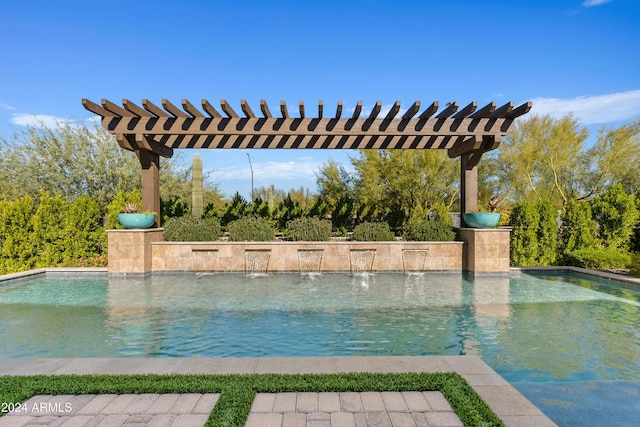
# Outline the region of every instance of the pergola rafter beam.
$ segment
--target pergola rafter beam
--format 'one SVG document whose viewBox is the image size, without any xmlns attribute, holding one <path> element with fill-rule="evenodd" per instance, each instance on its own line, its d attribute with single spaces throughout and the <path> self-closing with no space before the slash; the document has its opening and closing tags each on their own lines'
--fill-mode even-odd
<svg viewBox="0 0 640 427">
<path fill-rule="evenodd" d="M 145 110 L 134 103 L 126 99 L 123 99 L 123 105 L 126 110 L 130 112 L 139 117 L 150 117 L 153 115 L 146 110 Z"/>
<path fill-rule="evenodd" d="M 201 103 L 203 107 L 204 110 L 213 118 L 220 118 L 222 117 L 220 113 L 210 104 L 208 100 L 204 99 L 202 99 Z"/>
<path fill-rule="evenodd" d="M 143 99 L 142 102 L 143 108 L 151 113 L 157 117 L 169 117 L 169 114 L 165 111 L 151 102 L 146 99 Z"/>
<path fill-rule="evenodd" d="M 222 99 L 220 102 L 221 104 L 221 108 L 226 115 L 230 118 L 239 118 L 238 114 L 236 113 L 226 100 Z"/>
<path fill-rule="evenodd" d="M 187 100 L 183 98 L 182 102 L 183 108 L 191 117 L 205 117 L 196 107 Z"/>
<path fill-rule="evenodd" d="M 265 100 L 261 100 L 260 103 L 260 107 L 263 114 L 264 118 L 272 118 L 272 115 L 269 109 L 268 105 Z"/>
<path fill-rule="evenodd" d="M 260 109 L 264 117 L 257 117 L 246 100 L 241 100 L 240 105 L 245 117 L 240 117 L 224 98 L 219 102 L 226 117 L 222 116 L 206 99 L 202 99 L 202 111 L 184 98 L 181 103 L 182 109 L 163 98 L 161 108 L 145 99 L 141 100 L 143 108 L 124 98 L 121 107 L 107 100 L 101 100 L 101 106 L 86 99 L 82 101 L 86 109 L 102 116 L 104 128 L 116 136 L 120 145 L 129 150 L 146 150 L 162 156 L 171 156 L 174 148 L 303 148 L 356 149 L 447 149 L 450 158 L 496 149 L 503 135 L 512 127 L 515 118 L 527 113 L 531 108 L 530 101 L 515 108 L 512 102 L 497 108 L 494 101 L 477 110 L 477 102 L 471 102 L 460 110 L 458 101 L 449 103 L 438 113 L 439 102 L 433 102 L 421 113 L 419 101 L 414 102 L 401 117 L 397 117 L 401 108 L 400 100 L 394 103 L 384 118 L 378 118 L 382 108 L 382 102 L 377 100 L 368 116 L 362 117 L 363 103 L 358 101 L 350 118 L 342 118 L 343 102 L 338 100 L 335 117 L 323 117 L 324 105 L 322 101 L 318 101 L 318 117 L 307 117 L 303 100 L 298 103 L 300 118 L 290 117 L 285 101 L 280 101 L 281 118 L 274 118 L 265 100 L 260 100 Z"/>
<path fill-rule="evenodd" d="M 170 101 L 166 99 L 162 99 L 161 103 L 165 111 L 166 111 L 171 115 L 177 118 L 182 118 L 189 117 L 186 113 L 170 102 Z"/>
</svg>

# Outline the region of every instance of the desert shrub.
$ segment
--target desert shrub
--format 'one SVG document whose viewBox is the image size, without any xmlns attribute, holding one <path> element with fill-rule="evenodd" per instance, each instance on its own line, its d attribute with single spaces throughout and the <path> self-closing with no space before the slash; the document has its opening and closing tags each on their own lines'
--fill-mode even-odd
<svg viewBox="0 0 640 427">
<path fill-rule="evenodd" d="M 281 229 L 285 228 L 287 223 L 292 220 L 302 217 L 304 214 L 304 210 L 298 201 L 291 198 L 291 194 L 287 194 L 287 195 L 277 206 L 273 215 L 274 218 L 277 222 L 278 227 Z"/>
<path fill-rule="evenodd" d="M 597 270 L 606 269 L 618 269 L 625 268 L 631 264 L 632 259 L 630 254 L 622 252 L 615 248 L 606 248 L 592 247 L 570 251 L 565 254 L 568 264 L 574 266 Z"/>
<path fill-rule="evenodd" d="M 274 239 L 275 235 L 275 230 L 266 218 L 250 217 L 244 217 L 227 224 L 227 229 L 230 241 L 270 241 Z"/>
<path fill-rule="evenodd" d="M 160 203 L 161 209 L 161 219 L 163 225 L 165 223 L 170 219 L 168 218 L 179 217 L 190 214 L 190 209 L 186 202 L 178 196 L 174 196 L 167 200 L 161 199 Z"/>
<path fill-rule="evenodd" d="M 353 231 L 352 239 L 356 241 L 394 241 L 394 235 L 386 222 L 363 222 L 355 227 Z"/>
<path fill-rule="evenodd" d="M 166 241 L 217 241 L 222 235 L 222 230 L 218 218 L 197 218 L 189 215 L 186 216 L 171 218 L 164 225 L 164 237 Z"/>
<path fill-rule="evenodd" d="M 332 232 L 332 223 L 328 220 L 323 220 L 316 217 L 304 217 L 292 220 L 287 223 L 288 235 L 295 241 L 326 241 L 330 240 Z"/>
<path fill-rule="evenodd" d="M 248 214 L 249 208 L 250 210 L 249 204 L 237 191 L 232 198 L 231 202 L 227 204 L 221 217 L 221 222 L 223 226 L 224 226 L 243 217 Z"/>
<path fill-rule="evenodd" d="M 442 203 L 434 203 L 431 207 L 430 214 L 435 215 L 434 219 L 439 221 L 453 228 L 453 220 L 450 211 L 449 207 Z"/>
<path fill-rule="evenodd" d="M 426 220 L 409 223 L 405 231 L 405 236 L 408 240 L 423 241 L 453 241 L 456 235 L 452 228 L 452 226 L 446 222 L 439 219 L 435 219 L 433 220 Z"/>
</svg>

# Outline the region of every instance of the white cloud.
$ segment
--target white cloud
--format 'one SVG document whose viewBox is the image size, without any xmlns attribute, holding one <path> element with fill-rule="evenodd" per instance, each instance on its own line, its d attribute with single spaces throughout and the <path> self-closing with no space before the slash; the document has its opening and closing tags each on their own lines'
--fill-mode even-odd
<svg viewBox="0 0 640 427">
<path fill-rule="evenodd" d="M 611 2 L 612 0 L 586 0 L 581 4 L 585 7 L 592 7 L 597 6 Z"/>
<path fill-rule="evenodd" d="M 0 103 L 0 107 L 1 109 L 10 110 L 14 110 L 16 109 L 12 106 L 4 103 Z"/>
<path fill-rule="evenodd" d="M 604 95 L 590 96 L 583 96 L 572 99 L 544 98 L 538 98 L 532 99 L 533 105 L 531 113 L 536 114 L 543 115 L 547 114 L 557 118 L 564 116 L 571 113 L 581 121 L 584 125 L 608 123 L 636 118 L 640 116 L 640 90 L 634 90 L 632 91 L 622 92 Z"/>
<path fill-rule="evenodd" d="M 279 181 L 296 181 L 310 179 L 315 180 L 315 173 L 322 165 L 322 163 L 310 158 L 302 158 L 297 160 L 284 162 L 272 161 L 253 163 L 254 180 L 258 181 L 267 182 L 278 180 Z M 216 168 L 213 172 L 214 180 L 245 180 L 252 175 L 249 166 L 232 166 L 220 168 Z"/>
<path fill-rule="evenodd" d="M 16 113 L 12 114 L 11 123 L 22 126 L 50 127 L 52 128 L 57 126 L 58 124 L 67 123 L 71 123 L 71 120 L 51 115 L 36 114 L 26 114 Z"/>
</svg>

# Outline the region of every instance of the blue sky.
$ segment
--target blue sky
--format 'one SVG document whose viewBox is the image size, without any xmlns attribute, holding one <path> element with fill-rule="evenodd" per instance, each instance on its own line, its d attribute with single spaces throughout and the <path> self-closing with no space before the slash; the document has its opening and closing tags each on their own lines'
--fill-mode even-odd
<svg viewBox="0 0 640 427">
<path fill-rule="evenodd" d="M 220 99 L 227 99 L 238 112 L 240 99 L 247 99 L 255 112 L 264 98 L 275 111 L 281 99 L 286 101 L 292 111 L 302 99 L 309 109 L 323 99 L 326 111 L 332 111 L 339 99 L 350 109 L 360 100 L 370 108 L 378 99 L 386 106 L 399 99 L 406 108 L 416 99 L 427 105 L 431 101 L 470 103 L 534 102 L 533 113 L 557 115 L 572 112 L 594 132 L 602 125 L 612 126 L 640 117 L 640 2 L 636 0 L 453 0 L 227 1 L 114 0 L 107 2 L 21 0 L 0 5 L 0 138 L 7 138 L 36 117 L 46 123 L 55 119 L 82 122 L 93 116 L 81 106 L 81 99 L 121 101 L 123 97 L 139 103 L 144 97 L 158 104 L 164 97 L 178 105 L 184 97 L 197 106 L 203 97 L 218 106 Z M 256 187 L 273 184 L 282 189 L 305 187 L 315 190 L 315 172 L 329 158 L 347 164 L 350 152 L 299 150 L 203 150 L 203 164 L 223 192 L 249 195 L 251 182 L 247 153 L 251 156 Z M 194 150 L 183 150 L 185 160 L 191 160 Z"/>
</svg>

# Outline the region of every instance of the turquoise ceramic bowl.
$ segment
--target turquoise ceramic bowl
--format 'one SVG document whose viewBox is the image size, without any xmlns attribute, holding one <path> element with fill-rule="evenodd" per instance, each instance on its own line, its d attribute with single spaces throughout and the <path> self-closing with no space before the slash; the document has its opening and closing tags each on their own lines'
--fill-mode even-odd
<svg viewBox="0 0 640 427">
<path fill-rule="evenodd" d="M 477 228 L 493 228 L 497 226 L 499 222 L 500 218 L 500 213 L 478 212 L 480 213 L 464 213 L 463 216 L 464 221 L 468 227 Z"/>
<path fill-rule="evenodd" d="M 156 217 L 156 213 L 143 214 L 145 213 L 118 213 L 118 219 L 120 223 L 124 228 L 129 229 L 145 229 L 150 227 L 154 224 Z"/>
</svg>

